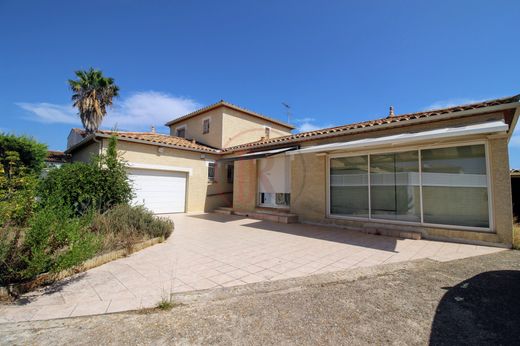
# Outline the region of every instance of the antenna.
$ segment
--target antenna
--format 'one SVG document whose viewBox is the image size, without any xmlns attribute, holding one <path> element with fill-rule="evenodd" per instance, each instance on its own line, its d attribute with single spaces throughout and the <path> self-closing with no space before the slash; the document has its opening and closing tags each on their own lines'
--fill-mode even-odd
<svg viewBox="0 0 520 346">
<path fill-rule="evenodd" d="M 281 103 L 286 109 L 287 119 L 287 123 L 290 123 L 291 109 L 290 105 L 286 104 L 288 103 L 283 102 Z"/>
</svg>

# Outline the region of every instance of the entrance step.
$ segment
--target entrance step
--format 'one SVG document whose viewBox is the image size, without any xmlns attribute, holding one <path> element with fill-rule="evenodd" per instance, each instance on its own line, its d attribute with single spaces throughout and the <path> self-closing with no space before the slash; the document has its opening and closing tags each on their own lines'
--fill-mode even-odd
<svg viewBox="0 0 520 346">
<path fill-rule="evenodd" d="M 218 208 L 213 210 L 214 213 L 224 214 L 231 215 L 233 214 L 233 209 L 229 207 L 220 207 Z"/>
<path fill-rule="evenodd" d="M 298 217 L 296 214 L 292 214 L 287 212 L 283 212 L 260 210 L 258 209 L 252 212 L 244 212 L 234 211 L 234 214 L 244 216 L 250 218 L 261 220 L 266 220 L 279 223 L 283 223 L 287 224 L 292 223 L 298 223 Z"/>
</svg>

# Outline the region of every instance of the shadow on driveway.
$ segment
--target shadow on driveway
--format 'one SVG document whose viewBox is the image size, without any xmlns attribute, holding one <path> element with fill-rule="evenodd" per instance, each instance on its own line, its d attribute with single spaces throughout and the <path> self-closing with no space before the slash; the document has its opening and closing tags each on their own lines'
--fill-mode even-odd
<svg viewBox="0 0 520 346">
<path fill-rule="evenodd" d="M 520 271 L 506 270 L 502 271 L 490 271 L 482 273 L 460 283 L 453 287 L 448 287 L 448 292 L 444 295 L 437 308 L 432 327 L 430 338 L 430 345 L 451 345 L 455 344 L 490 345 L 507 345 L 520 344 Z"/>
<path fill-rule="evenodd" d="M 344 244 L 369 248 L 396 253 L 395 249 L 396 247 L 398 238 L 375 235 L 371 235 L 339 228 L 324 226 L 316 226 L 308 224 L 293 223 L 289 224 L 278 223 L 269 221 L 250 219 L 241 216 L 210 213 L 188 216 L 191 217 L 214 222 L 223 223 L 247 219 L 252 221 L 239 227 L 253 228 L 265 231 L 281 233 L 294 236 L 311 238 L 319 240 L 328 241 Z M 224 227 L 221 225 L 215 225 L 215 227 Z"/>
</svg>

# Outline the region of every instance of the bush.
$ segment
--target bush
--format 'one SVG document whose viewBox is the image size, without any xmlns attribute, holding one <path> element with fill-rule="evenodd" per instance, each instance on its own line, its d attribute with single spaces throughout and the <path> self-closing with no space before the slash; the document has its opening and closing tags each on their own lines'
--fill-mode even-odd
<svg viewBox="0 0 520 346">
<path fill-rule="evenodd" d="M 72 163 L 50 171 L 47 176 L 42 182 L 40 192 L 43 204 L 48 204 L 50 200 L 58 199 L 63 201 L 74 210 L 78 216 L 92 209 L 103 212 L 118 204 L 128 203 L 133 197 L 132 189 L 126 173 L 124 162 L 118 158 L 116 148 L 116 140 L 114 136 L 110 141 L 106 154 L 98 156 L 89 163 Z"/>
<path fill-rule="evenodd" d="M 0 133 L 0 163 L 4 167 L 4 171 L 8 170 L 10 159 L 9 160 L 10 153 L 14 152 L 18 153 L 18 157 L 21 163 L 27 170 L 29 174 L 39 175 L 44 167 L 44 160 L 47 154 L 47 145 L 38 142 L 32 138 L 27 136 L 18 136 L 11 134 Z"/>
<path fill-rule="evenodd" d="M 28 228 L 2 228 L 0 236 L 0 285 L 33 279 L 39 274 L 47 272 L 56 272 L 73 267 L 94 256 L 100 248 L 101 242 L 99 236 L 93 232 L 90 227 L 92 215 L 88 214 L 82 217 L 75 217 L 70 209 L 62 204 L 56 202 L 46 206 L 38 211 L 31 219 Z"/>
<path fill-rule="evenodd" d="M 23 165 L 18 152 L 12 151 L 3 151 L 2 164 L 0 167 L 0 227 L 9 225 L 7 224 L 22 226 L 26 224 L 33 212 L 35 205 L 36 193 L 38 181 L 37 177 L 30 169 Z"/>
<path fill-rule="evenodd" d="M 92 225 L 93 230 L 102 236 L 103 242 L 103 251 L 109 251 L 114 249 L 129 248 L 137 242 L 157 237 L 169 238 L 173 230 L 173 222 L 170 220 L 156 217 L 149 211 L 142 206 L 131 206 L 124 204 L 116 206 L 104 213 L 99 213 L 93 216 Z"/>
</svg>

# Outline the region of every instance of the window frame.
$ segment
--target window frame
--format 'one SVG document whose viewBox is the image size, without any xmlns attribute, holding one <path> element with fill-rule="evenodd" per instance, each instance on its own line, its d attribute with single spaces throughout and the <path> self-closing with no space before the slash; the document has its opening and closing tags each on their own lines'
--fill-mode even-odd
<svg viewBox="0 0 520 346">
<path fill-rule="evenodd" d="M 470 141 L 463 141 L 441 144 L 422 144 L 397 148 L 385 149 L 362 150 L 348 153 L 327 154 L 326 165 L 326 217 L 333 219 L 341 219 L 357 221 L 416 226 L 420 226 L 424 227 L 474 231 L 487 233 L 494 232 L 495 227 L 494 222 L 493 194 L 489 153 L 489 145 L 487 140 L 474 140 Z M 488 201 L 489 227 L 478 227 L 442 224 L 435 224 L 424 222 L 423 198 L 422 185 L 422 162 L 421 151 L 425 149 L 433 149 L 466 146 L 472 145 L 484 145 Z M 370 183 L 370 161 L 371 155 L 403 152 L 418 150 L 419 166 L 420 188 L 420 200 L 421 222 L 394 220 L 372 218 Z M 368 197 L 369 207 L 369 218 L 331 214 L 330 195 L 330 160 L 336 158 L 358 156 L 362 156 L 368 154 L 368 175 L 369 193 Z"/>
<path fill-rule="evenodd" d="M 217 174 L 216 169 L 217 171 L 217 163 L 214 161 L 207 161 L 207 175 L 208 183 L 216 183 L 216 178 Z M 213 177 L 210 176 L 210 166 L 214 167 L 213 168 Z"/>
<path fill-rule="evenodd" d="M 187 130 L 187 125 L 185 124 L 186 125 L 182 125 L 175 128 L 175 136 L 178 137 L 182 138 L 186 138 Z M 182 129 L 184 130 L 184 137 L 179 136 L 178 134 L 178 130 L 179 130 Z"/>
<path fill-rule="evenodd" d="M 211 118 L 209 117 L 207 117 L 202 119 L 202 134 L 208 134 L 210 133 L 211 123 Z M 206 132 L 205 130 L 205 124 L 206 120 L 208 123 L 208 128 Z"/>
</svg>

